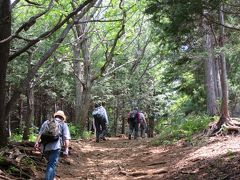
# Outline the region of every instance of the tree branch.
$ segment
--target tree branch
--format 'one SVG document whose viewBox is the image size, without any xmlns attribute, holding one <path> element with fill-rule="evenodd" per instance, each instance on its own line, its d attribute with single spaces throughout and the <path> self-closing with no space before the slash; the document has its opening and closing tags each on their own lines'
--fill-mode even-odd
<svg viewBox="0 0 240 180">
<path fill-rule="evenodd" d="M 91 82 L 92 82 L 101 76 L 102 76 L 110 62 L 111 62 L 113 57 L 114 57 L 114 51 L 115 51 L 118 40 L 120 39 L 125 32 L 125 25 L 126 13 L 122 6 L 123 2 L 123 0 L 121 0 L 119 4 L 119 7 L 122 11 L 122 16 L 123 16 L 122 20 L 121 27 L 116 36 L 115 37 L 112 47 L 110 50 L 109 54 L 108 52 L 108 48 L 107 46 L 107 50 L 105 54 L 106 58 L 106 60 L 104 64 L 101 68 L 99 73 L 92 77 Z"/>
<path fill-rule="evenodd" d="M 46 32 L 42 34 L 37 38 L 33 40 L 24 47 L 17 52 L 11 55 L 9 59 L 9 61 L 10 61 L 17 57 L 23 53 L 28 49 L 39 42 L 41 40 L 48 37 L 49 36 L 55 32 L 60 28 L 74 16 L 78 14 L 81 10 L 89 4 L 93 4 L 97 1 L 95 0 L 86 0 L 86 1 L 79 5 L 78 8 L 77 8 L 67 16 L 66 17 L 64 20 L 58 23 L 49 31 Z"/>
<path fill-rule="evenodd" d="M 27 0 L 25 0 L 27 3 L 38 6 L 41 6 L 41 4 L 38 4 L 38 3 Z"/>
<path fill-rule="evenodd" d="M 20 0 L 16 0 L 12 2 L 11 7 L 11 11 L 17 4 L 18 2 L 19 4 Z"/>
<path fill-rule="evenodd" d="M 82 23 L 97 22 L 116 22 L 124 20 L 122 19 L 117 19 L 109 20 L 111 19 L 107 20 L 102 20 L 98 19 L 100 20 L 91 20 L 83 21 L 79 21 L 80 25 Z"/>
</svg>

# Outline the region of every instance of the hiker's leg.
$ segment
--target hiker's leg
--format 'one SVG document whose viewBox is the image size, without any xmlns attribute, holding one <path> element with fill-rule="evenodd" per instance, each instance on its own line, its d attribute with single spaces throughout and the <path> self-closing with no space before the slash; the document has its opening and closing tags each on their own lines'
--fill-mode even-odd
<svg viewBox="0 0 240 180">
<path fill-rule="evenodd" d="M 101 132 L 100 121 L 97 117 L 95 120 L 96 132 L 96 142 L 99 142 L 99 137 Z"/>
<path fill-rule="evenodd" d="M 145 138 L 146 126 L 145 122 L 143 125 L 142 132 L 142 137 Z"/>
<path fill-rule="evenodd" d="M 105 139 L 106 133 L 106 120 L 104 119 L 101 120 L 101 125 L 102 129 L 101 136 L 103 140 L 107 140 Z"/>
<path fill-rule="evenodd" d="M 143 137 L 143 126 L 144 125 L 140 124 L 140 137 Z"/>
<path fill-rule="evenodd" d="M 138 132 L 138 127 L 139 125 L 136 121 L 134 124 L 134 132 L 135 130 L 134 135 L 134 139 L 137 139 L 139 135 Z"/>
<path fill-rule="evenodd" d="M 55 173 L 56 165 L 58 161 L 60 153 L 60 149 L 56 149 L 58 150 L 52 150 L 49 155 L 48 157 L 48 161 L 45 175 L 45 180 L 53 180 L 55 176 Z"/>
<path fill-rule="evenodd" d="M 129 122 L 129 135 L 128 139 L 131 139 L 132 133 L 133 133 L 134 125 L 132 122 Z"/>
</svg>

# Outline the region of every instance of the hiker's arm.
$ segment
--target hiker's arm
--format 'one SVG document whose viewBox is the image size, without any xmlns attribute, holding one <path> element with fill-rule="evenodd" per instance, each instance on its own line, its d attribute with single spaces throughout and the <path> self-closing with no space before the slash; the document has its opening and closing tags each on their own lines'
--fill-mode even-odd
<svg viewBox="0 0 240 180">
<path fill-rule="evenodd" d="M 69 147 L 70 141 L 68 139 L 64 141 L 64 145 L 65 149 L 68 149 Z"/>
<path fill-rule="evenodd" d="M 64 126 L 63 129 L 64 127 L 63 132 L 63 145 L 65 149 L 65 150 L 64 154 L 67 155 L 68 155 L 68 149 L 70 144 L 70 140 L 71 138 L 69 129 L 67 124 L 65 123 L 64 122 Z"/>
<path fill-rule="evenodd" d="M 106 120 L 106 124 L 109 124 L 108 116 L 105 108 L 103 108 L 104 113 Z"/>
<path fill-rule="evenodd" d="M 40 145 L 39 144 L 40 144 L 40 140 L 43 130 L 45 128 L 45 123 L 41 127 L 35 142 L 35 145 L 34 146 L 35 148 L 39 148 Z M 46 122 L 46 121 L 45 121 Z"/>
<path fill-rule="evenodd" d="M 34 148 L 39 148 L 39 143 L 41 136 L 41 134 L 38 134 L 38 135 L 35 142 Z"/>
<path fill-rule="evenodd" d="M 145 116 L 143 116 L 144 123 L 147 124 Z"/>
</svg>

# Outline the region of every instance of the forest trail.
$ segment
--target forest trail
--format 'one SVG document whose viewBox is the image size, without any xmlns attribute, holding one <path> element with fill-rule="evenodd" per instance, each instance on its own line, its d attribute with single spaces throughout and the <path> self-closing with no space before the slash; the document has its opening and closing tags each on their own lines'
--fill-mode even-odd
<svg viewBox="0 0 240 180">
<path fill-rule="evenodd" d="M 60 159 L 60 162 L 57 168 L 57 180 L 69 180 L 80 179 L 93 180 L 97 179 L 102 180 L 106 179 L 110 180 L 119 179 L 117 180 L 143 179 L 141 180 L 150 179 L 162 180 L 169 179 L 236 179 L 240 179 L 240 137 L 226 136 L 224 137 L 214 137 L 197 140 L 195 146 L 183 142 L 179 142 L 174 145 L 162 146 L 152 146 L 150 142 L 152 139 L 129 140 L 125 137 L 108 138 L 107 141 L 103 141 L 99 143 L 95 143 L 94 140 L 86 142 L 80 141 L 72 141 L 71 146 L 71 153 L 68 159 Z"/>
</svg>

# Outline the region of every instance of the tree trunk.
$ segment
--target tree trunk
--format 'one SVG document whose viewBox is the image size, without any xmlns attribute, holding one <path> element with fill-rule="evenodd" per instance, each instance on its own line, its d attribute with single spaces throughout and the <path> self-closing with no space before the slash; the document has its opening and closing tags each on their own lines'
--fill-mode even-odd
<svg viewBox="0 0 240 180">
<path fill-rule="evenodd" d="M 83 75 L 84 81 L 84 85 L 82 95 L 81 109 L 80 120 L 80 127 L 84 130 L 86 126 L 88 118 L 88 114 L 90 105 L 90 93 L 92 85 L 90 76 L 91 74 L 90 66 L 90 62 L 89 45 L 88 40 L 85 33 L 86 27 L 83 23 L 80 28 L 80 34 L 84 34 L 83 40 L 80 45 L 81 51 L 82 54 L 84 67 L 83 68 L 84 73 Z"/>
<path fill-rule="evenodd" d="M 6 85 L 6 78 L 8 59 L 9 61 L 10 42 L 8 41 L 4 41 L 6 42 L 0 43 L 0 136 L 1 138 L 0 143 L 0 147 L 7 145 L 8 141 L 6 128 L 5 109 L 5 105 Z M 0 0 L 0 41 L 4 40 L 10 37 L 11 33 L 11 19 L 10 4 L 10 0 Z"/>
<path fill-rule="evenodd" d="M 228 93 L 227 76 L 226 63 L 225 56 L 223 50 L 220 53 L 221 71 L 221 78 L 222 94 L 221 111 L 221 116 L 222 116 L 227 120 L 229 120 L 228 101 Z M 222 25 L 220 27 L 220 39 L 219 44 L 222 49 L 224 46 L 225 29 L 224 28 L 224 21 L 223 4 L 220 9 L 220 22 Z"/>
<path fill-rule="evenodd" d="M 232 133 L 232 132 L 236 133 L 235 132 L 239 133 L 240 131 L 240 126 L 238 122 L 233 122 L 230 118 L 228 108 L 228 93 L 227 76 L 226 63 L 225 56 L 223 51 L 224 43 L 225 32 L 224 25 L 224 17 L 223 4 L 220 8 L 219 15 L 219 20 L 221 24 L 220 27 L 220 36 L 219 45 L 221 49 L 220 56 L 219 54 L 221 69 L 221 81 L 222 93 L 221 110 L 221 114 L 220 118 L 217 123 L 213 125 L 210 129 L 208 133 L 209 135 L 213 135 L 223 133 L 223 129 L 222 127 L 226 127 L 224 129 L 226 129 L 224 133 L 228 132 Z"/>
<path fill-rule="evenodd" d="M 27 97 L 27 109 L 25 117 L 26 117 L 25 119 L 25 123 L 23 135 L 23 140 L 29 140 L 30 132 L 31 124 L 32 126 L 34 115 L 33 117 L 34 111 L 34 92 L 32 82 L 29 82 L 29 83 L 28 87 L 26 91 Z M 31 52 L 29 55 L 28 70 L 29 72 L 31 68 L 32 56 L 33 54 Z"/>
<path fill-rule="evenodd" d="M 75 89 L 76 93 L 75 91 L 76 96 L 75 101 L 75 119 L 74 121 L 75 125 L 80 124 L 81 112 L 82 95 L 83 93 L 83 86 L 81 82 L 82 79 L 83 81 L 83 67 L 81 65 L 80 50 L 78 37 L 79 36 L 75 37 L 76 42 L 78 42 L 77 44 L 73 46 L 74 60 L 74 65 L 75 81 L 76 85 Z"/>
<path fill-rule="evenodd" d="M 11 130 L 12 132 L 11 127 L 11 114 L 10 112 L 7 124 L 8 133 L 8 137 L 11 137 L 11 133 L 12 135 Z M 8 98 L 6 99 L 10 99 L 11 93 L 11 84 L 8 89 Z"/>
<path fill-rule="evenodd" d="M 148 117 L 148 137 L 153 137 L 154 135 L 154 126 L 155 116 L 154 112 L 150 112 L 150 115 Z"/>
<path fill-rule="evenodd" d="M 30 133 L 30 129 L 33 121 L 34 105 L 34 94 L 33 89 L 34 88 L 30 87 L 29 88 L 27 91 L 27 109 L 25 117 L 26 117 L 25 119 L 25 123 L 23 135 L 23 140 L 29 140 Z"/>
<path fill-rule="evenodd" d="M 112 128 L 112 132 L 114 135 L 115 137 L 117 134 L 118 126 L 117 128 L 118 122 L 117 124 L 118 119 L 117 116 L 118 116 L 117 112 L 118 114 L 117 109 L 118 104 L 118 100 L 116 97 L 116 100 L 114 104 L 115 104 L 115 112 L 113 118 L 113 124 L 111 130 Z"/>
<path fill-rule="evenodd" d="M 122 104 L 121 111 L 122 109 L 121 114 L 122 124 L 122 128 L 121 133 L 124 134 L 125 134 L 125 128 L 126 124 L 125 117 L 125 111 L 124 113 L 125 107 L 124 109 L 125 105 L 125 102 L 123 98 L 122 100 Z"/>
<path fill-rule="evenodd" d="M 211 28 L 207 19 L 204 16 L 203 20 L 204 38 L 204 47 L 207 53 L 207 57 L 205 59 L 205 84 L 207 96 L 207 113 L 211 116 L 213 116 L 217 114 L 217 107 L 215 91 L 214 86 L 215 88 L 214 81 L 213 67 L 214 60 L 213 41 L 213 36 L 211 30 Z M 204 11 L 205 15 L 208 15 L 208 12 Z"/>
<path fill-rule="evenodd" d="M 216 97 L 218 100 L 222 99 L 222 90 L 220 72 L 221 74 L 220 69 L 220 61 L 218 57 L 216 57 L 214 61 L 214 77 L 215 93 Z"/>
</svg>

